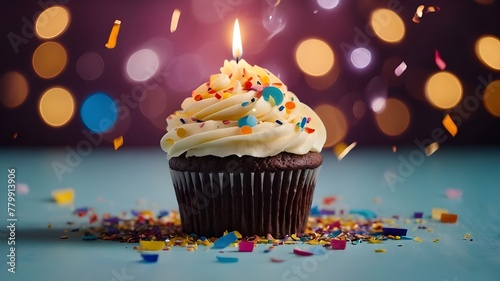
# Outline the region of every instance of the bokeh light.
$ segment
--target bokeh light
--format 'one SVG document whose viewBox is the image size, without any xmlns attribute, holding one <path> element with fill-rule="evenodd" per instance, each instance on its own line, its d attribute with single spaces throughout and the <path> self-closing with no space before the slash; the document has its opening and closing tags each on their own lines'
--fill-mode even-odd
<svg viewBox="0 0 500 281">
<path fill-rule="evenodd" d="M 53 6 L 44 10 L 37 18 L 35 22 L 35 30 L 36 34 L 39 38 L 46 39 L 51 39 L 55 38 L 60 35 L 68 28 L 70 17 L 68 10 L 66 8 L 59 6 Z"/>
<path fill-rule="evenodd" d="M 28 95 L 29 89 L 28 83 L 25 77 L 20 73 L 15 71 L 11 71 L 2 75 L 0 79 L 0 101 L 5 107 L 10 108 L 15 108 L 21 105 L 26 99 Z"/>
<path fill-rule="evenodd" d="M 495 0 L 473 0 L 476 2 L 480 4 L 487 5 L 491 4 L 495 2 Z"/>
<path fill-rule="evenodd" d="M 157 54 L 153 50 L 147 49 L 141 49 L 130 56 L 127 62 L 126 69 L 127 74 L 129 78 L 135 81 L 145 81 L 152 77 L 157 71 L 159 67 L 159 58 Z"/>
<path fill-rule="evenodd" d="M 165 91 L 164 91 L 162 87 L 157 86 L 152 89 L 147 91 L 143 98 L 139 102 L 139 107 L 142 114 L 149 119 L 155 118 L 162 114 L 165 110 L 167 105 L 167 95 Z"/>
<path fill-rule="evenodd" d="M 372 12 L 370 20 L 371 25 L 376 35 L 382 40 L 386 42 L 393 43 L 400 42 L 403 38 L 405 34 L 405 26 L 403 21 L 400 16 L 393 11 L 392 10 L 383 8 L 384 9 L 377 9 Z"/>
<path fill-rule="evenodd" d="M 117 115 L 118 111 L 116 102 L 104 92 L 98 92 L 92 94 L 86 98 L 81 107 L 80 115 L 83 122 L 86 127 L 91 131 L 98 133 L 102 133 L 107 131 L 111 129 L 114 125 L 117 119 Z"/>
<path fill-rule="evenodd" d="M 482 63 L 491 68 L 495 70 L 500 70 L 500 41 L 497 37 L 493 36 L 483 36 L 476 41 L 475 48 L 475 53 Z"/>
<path fill-rule="evenodd" d="M 39 101 L 39 113 L 43 121 L 50 126 L 57 127 L 63 126 L 69 122 L 72 118 L 74 114 L 75 108 L 75 104 L 73 96 L 67 89 L 60 87 L 53 87 L 44 92 L 41 97 Z"/>
<path fill-rule="evenodd" d="M 425 85 L 425 94 L 428 101 L 434 106 L 441 109 L 448 109 L 453 107 L 459 103 L 462 98 L 463 91 L 462 86 L 459 79 L 453 74 L 449 72 L 445 71 L 440 71 L 430 76 L 427 81 Z"/>
<path fill-rule="evenodd" d="M 361 100 L 357 100 L 353 105 L 352 111 L 355 118 L 360 119 L 365 115 L 366 111 L 366 107 L 365 103 Z"/>
<path fill-rule="evenodd" d="M 167 78 L 167 83 L 170 88 L 180 92 L 193 91 L 191 90 L 197 87 L 202 83 L 208 78 L 202 74 L 205 73 L 203 61 L 199 54 L 186 54 L 179 56 L 172 60 L 169 68 L 171 75 Z"/>
<path fill-rule="evenodd" d="M 328 72 L 321 76 L 319 76 L 305 75 L 305 80 L 308 85 L 312 88 L 318 90 L 324 90 L 328 88 L 334 84 L 337 80 L 340 72 L 338 65 L 339 64 L 335 64 Z"/>
<path fill-rule="evenodd" d="M 89 52 L 84 54 L 77 60 L 76 65 L 76 70 L 78 74 L 82 79 L 87 81 L 94 80 L 100 77 L 104 70 L 104 62 L 101 56 L 94 52 Z"/>
<path fill-rule="evenodd" d="M 267 39 L 268 40 L 274 36 L 279 33 L 285 28 L 286 24 L 286 18 L 284 13 L 283 10 L 279 9 L 274 6 L 271 6 L 264 10 L 262 16 L 262 24 L 265 29 L 269 32 L 269 35 Z"/>
<path fill-rule="evenodd" d="M 364 48 L 357 48 L 352 51 L 350 56 L 351 62 L 353 66 L 359 69 L 362 69 L 366 67 L 370 64 L 371 60 L 371 53 L 368 49 Z"/>
<path fill-rule="evenodd" d="M 316 76 L 320 76 L 326 74 L 333 67 L 334 61 L 334 54 L 332 50 L 329 45 L 325 42 L 321 40 L 317 39 L 308 39 L 301 42 L 296 49 L 295 55 L 296 61 L 301 70 L 305 73 L 309 75 Z"/>
<path fill-rule="evenodd" d="M 323 8 L 326 9 L 331 9 L 335 8 L 339 4 L 339 0 L 317 0 L 318 5 Z"/>
<path fill-rule="evenodd" d="M 385 101 L 388 95 L 388 86 L 385 80 L 382 76 L 377 76 L 372 78 L 369 82 L 365 88 L 364 92 L 364 96 L 366 100 L 370 105 L 372 111 L 377 112 L 383 110 L 385 105 Z"/>
<path fill-rule="evenodd" d="M 55 77 L 61 73 L 64 69 L 67 63 L 67 54 L 65 48 L 60 44 L 56 42 L 45 42 L 38 47 L 35 51 L 33 55 L 32 61 L 32 65 L 35 71 L 40 77 L 48 79 Z"/>
<path fill-rule="evenodd" d="M 344 139 L 347 134 L 348 129 L 348 125 L 345 117 L 343 113 L 336 107 L 332 105 L 328 104 L 322 104 L 314 109 L 324 124 L 326 129 L 327 138 L 324 147 L 331 147 Z"/>
<path fill-rule="evenodd" d="M 495 80 L 490 83 L 489 83 L 484 92 L 483 97 L 484 106 L 490 114 L 496 117 L 500 117 L 500 80 Z"/>
<path fill-rule="evenodd" d="M 383 110 L 379 112 L 375 115 L 377 124 L 379 129 L 385 134 L 391 136 L 396 136 L 401 134 L 408 128 L 410 121 L 410 113 L 407 106 L 401 101 L 393 98 L 390 98 L 385 101 L 385 105 Z"/>
</svg>

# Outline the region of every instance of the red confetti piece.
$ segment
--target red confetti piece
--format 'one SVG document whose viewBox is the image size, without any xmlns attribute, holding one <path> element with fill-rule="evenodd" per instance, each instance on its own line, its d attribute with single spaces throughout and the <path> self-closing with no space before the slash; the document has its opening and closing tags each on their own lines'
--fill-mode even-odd
<svg viewBox="0 0 500 281">
<path fill-rule="evenodd" d="M 337 196 L 328 196 L 324 198 L 323 199 L 323 204 L 326 205 L 330 205 L 334 203 L 338 200 Z"/>
<path fill-rule="evenodd" d="M 228 120 L 223 120 L 222 123 L 227 125 L 228 124 L 231 122 Z"/>
<path fill-rule="evenodd" d="M 315 129 L 307 127 L 306 126 L 304 130 L 309 134 L 313 134 L 311 133 L 315 132 Z"/>
<path fill-rule="evenodd" d="M 218 93 L 216 93 L 215 96 L 217 99 L 221 99 L 223 97 Z"/>
<path fill-rule="evenodd" d="M 435 62 L 438 67 L 442 70 L 444 70 L 446 68 L 446 64 L 442 58 L 441 58 L 437 49 L 435 51 Z"/>
<path fill-rule="evenodd" d="M 252 83 L 248 80 L 244 83 L 244 88 L 246 89 L 250 89 L 252 87 Z"/>
<path fill-rule="evenodd" d="M 98 219 L 98 218 L 97 214 L 93 214 L 91 215 L 90 215 L 89 219 L 89 223 L 91 224 L 97 221 Z"/>
<path fill-rule="evenodd" d="M 272 262 L 274 262 L 279 263 L 284 261 L 284 259 L 274 258 L 276 257 L 272 257 L 270 258 Z"/>
<path fill-rule="evenodd" d="M 199 101 L 202 100 L 202 96 L 199 94 L 197 94 L 194 98 L 195 101 Z"/>
<path fill-rule="evenodd" d="M 296 248 L 294 248 L 293 253 L 297 254 L 295 255 L 306 256 L 312 256 L 313 254 L 312 252 L 303 250 Z"/>
</svg>

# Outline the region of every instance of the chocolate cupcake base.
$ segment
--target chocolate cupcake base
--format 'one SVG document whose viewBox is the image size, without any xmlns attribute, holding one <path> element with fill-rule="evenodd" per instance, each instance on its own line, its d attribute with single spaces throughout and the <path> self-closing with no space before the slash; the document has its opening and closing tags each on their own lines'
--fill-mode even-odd
<svg viewBox="0 0 500 281">
<path fill-rule="evenodd" d="M 299 233 L 305 230 L 312 202 L 313 193 L 320 167 L 296 170 L 251 172 L 195 172 L 170 170 L 177 199 L 183 228 L 186 233 L 194 233 L 200 236 L 212 237 L 220 237 L 224 231 L 238 230 L 244 236 L 258 235 L 263 236 L 269 233 L 275 237 L 282 237 L 288 234 Z"/>
</svg>

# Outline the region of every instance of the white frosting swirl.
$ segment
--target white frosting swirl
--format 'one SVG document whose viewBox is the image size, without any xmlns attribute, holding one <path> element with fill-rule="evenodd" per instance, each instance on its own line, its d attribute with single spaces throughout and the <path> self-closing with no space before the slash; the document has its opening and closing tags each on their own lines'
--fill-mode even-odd
<svg viewBox="0 0 500 281">
<path fill-rule="evenodd" d="M 186 156 L 202 156 L 211 155 L 221 157 L 232 155 L 262 157 L 273 156 L 283 152 L 287 152 L 295 154 L 305 154 L 309 152 L 320 152 L 326 140 L 326 130 L 321 120 L 311 108 L 304 104 L 275 76 L 267 70 L 257 66 L 252 66 L 242 59 L 238 62 L 226 60 L 220 74 L 212 75 L 209 82 L 201 85 L 192 92 L 192 97 L 186 98 L 181 105 L 182 110 L 176 112 L 167 118 L 167 132 L 161 140 L 161 147 L 168 154 L 168 158 L 179 156 L 186 152 Z M 257 124 L 247 123 L 240 119 L 247 116 L 256 121 Z M 273 94 L 277 98 L 269 98 L 268 92 Z M 272 89 L 267 87 L 274 87 L 280 90 Z"/>
</svg>

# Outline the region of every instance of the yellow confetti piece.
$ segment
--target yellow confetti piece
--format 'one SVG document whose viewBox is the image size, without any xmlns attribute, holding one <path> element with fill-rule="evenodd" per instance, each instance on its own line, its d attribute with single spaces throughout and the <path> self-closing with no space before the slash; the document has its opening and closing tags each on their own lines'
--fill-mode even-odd
<svg viewBox="0 0 500 281">
<path fill-rule="evenodd" d="M 172 14 L 170 29 L 170 30 L 171 33 L 175 32 L 178 26 L 178 24 L 180 17 L 181 13 L 180 10 L 176 9 L 175 9 Z"/>
<path fill-rule="evenodd" d="M 470 238 L 471 237 L 473 236 L 469 233 L 467 233 L 465 234 L 463 239 L 465 240 Z"/>
<path fill-rule="evenodd" d="M 431 155 L 439 149 L 439 144 L 438 142 L 434 142 L 430 144 L 426 147 L 425 148 L 425 152 L 426 156 L 430 156 Z"/>
<path fill-rule="evenodd" d="M 108 41 L 105 45 L 108 49 L 114 49 L 117 43 L 117 39 L 120 29 L 121 25 L 121 21 L 119 20 L 115 20 L 109 36 Z"/>
<path fill-rule="evenodd" d="M 178 137 L 183 138 L 187 135 L 187 131 L 183 128 L 177 128 L 176 133 Z"/>
<path fill-rule="evenodd" d="M 421 242 L 423 242 L 423 239 L 419 237 L 414 237 L 414 239 L 413 240 L 420 243 Z"/>
<path fill-rule="evenodd" d="M 165 246 L 165 242 L 163 241 L 150 241 L 140 240 L 140 243 L 144 249 L 144 250 L 151 251 L 155 251 L 162 250 Z"/>
<path fill-rule="evenodd" d="M 441 214 L 444 213 L 448 213 L 448 211 L 447 209 L 437 208 L 433 208 L 431 212 L 431 218 L 434 220 L 440 220 L 441 218 Z"/>
<path fill-rule="evenodd" d="M 69 204 L 73 203 L 74 197 L 74 189 L 70 188 L 65 188 L 67 189 L 60 189 L 52 191 L 52 196 L 54 200 L 57 204 Z"/>
<path fill-rule="evenodd" d="M 432 241 L 435 243 L 439 242 L 440 241 L 439 238 L 436 238 Z"/>
<path fill-rule="evenodd" d="M 351 143 L 348 147 L 344 142 L 341 142 L 336 145 L 335 146 L 333 150 L 339 161 L 343 159 L 357 144 L 357 142 L 355 142 Z"/>
<path fill-rule="evenodd" d="M 114 150 L 116 150 L 122 146 L 124 142 L 123 136 L 120 136 L 118 137 L 114 139 L 113 138 Z"/>
<path fill-rule="evenodd" d="M 385 249 L 375 249 L 375 252 L 380 253 L 384 253 L 388 251 Z"/>
<path fill-rule="evenodd" d="M 458 128 L 448 113 L 447 113 L 442 122 L 443 125 L 447 130 L 454 138 L 458 132 Z"/>
</svg>

